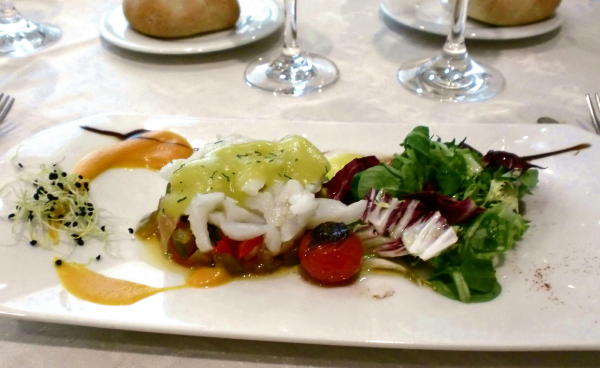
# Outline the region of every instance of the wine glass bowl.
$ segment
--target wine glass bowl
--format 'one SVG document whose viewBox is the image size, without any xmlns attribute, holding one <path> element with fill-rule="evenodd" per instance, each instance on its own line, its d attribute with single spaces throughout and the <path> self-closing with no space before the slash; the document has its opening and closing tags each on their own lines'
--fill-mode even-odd
<svg viewBox="0 0 600 368">
<path fill-rule="evenodd" d="M 311 93 L 318 92 L 337 81 L 339 72 L 335 64 L 328 59 L 322 56 L 302 51 L 299 46 L 297 40 L 296 9 L 296 0 L 285 0 L 285 17 L 284 44 L 280 55 L 273 60 L 268 60 L 261 57 L 251 62 L 245 70 L 245 80 L 248 85 L 280 95 L 302 96 Z"/>
<path fill-rule="evenodd" d="M 16 9 L 10 0 L 0 0 L 0 55 L 4 56 L 17 57 L 27 56 L 55 43 L 62 35 L 60 28 L 52 25 L 37 22 L 24 18 Z"/>
<path fill-rule="evenodd" d="M 486 100 L 497 95 L 504 88 L 504 80 L 500 72 L 491 67 L 485 66 L 473 60 L 468 53 L 465 43 L 464 34 L 468 0 L 454 0 L 452 11 L 452 26 L 440 55 L 427 59 L 408 62 L 401 65 L 397 74 L 399 82 L 412 93 L 442 101 L 455 102 L 469 102 Z"/>
</svg>

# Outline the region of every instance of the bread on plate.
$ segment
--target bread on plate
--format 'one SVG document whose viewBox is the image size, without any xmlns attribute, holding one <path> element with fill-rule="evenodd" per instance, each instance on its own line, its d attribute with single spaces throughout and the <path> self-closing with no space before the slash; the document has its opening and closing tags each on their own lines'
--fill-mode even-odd
<svg viewBox="0 0 600 368">
<path fill-rule="evenodd" d="M 237 0 L 123 0 L 123 8 L 124 14 L 131 27 L 140 33 L 154 37 L 167 38 L 183 37 L 230 28 L 236 24 L 240 14 L 240 8 Z"/>
<path fill-rule="evenodd" d="M 560 4 L 561 0 L 470 0 L 469 5 L 468 16 L 476 20 L 494 25 L 505 26 L 510 26 L 523 25 L 543 20 L 551 16 Z"/>
</svg>

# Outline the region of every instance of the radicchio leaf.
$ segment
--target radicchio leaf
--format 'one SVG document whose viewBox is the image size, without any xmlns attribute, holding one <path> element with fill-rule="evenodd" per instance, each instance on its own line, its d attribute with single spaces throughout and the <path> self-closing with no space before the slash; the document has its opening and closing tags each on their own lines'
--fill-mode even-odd
<svg viewBox="0 0 600 368">
<path fill-rule="evenodd" d="M 530 168 L 534 167 L 537 168 L 542 168 L 539 166 L 531 164 L 527 161 L 516 154 L 504 151 L 497 151 L 491 150 L 486 153 L 482 160 L 484 167 L 503 167 L 509 170 L 516 170 L 525 171 Z"/>
<path fill-rule="evenodd" d="M 450 225 L 460 224 L 466 222 L 483 212 L 485 209 L 477 206 L 475 202 L 470 198 L 462 200 L 457 200 L 434 191 L 423 191 L 406 195 L 405 198 L 415 199 L 421 201 L 424 205 L 433 210 L 438 210 L 446 219 Z"/>
<path fill-rule="evenodd" d="M 381 162 L 374 156 L 366 156 L 364 157 L 354 159 L 347 164 L 335 174 L 335 176 L 324 185 L 327 190 L 327 193 L 329 198 L 342 201 L 351 189 L 352 179 L 356 174 L 369 168 L 377 165 Z"/>
<path fill-rule="evenodd" d="M 397 257 L 410 254 L 426 260 L 436 256 L 450 246 L 458 241 L 457 234 L 440 212 L 427 209 L 419 200 L 413 199 L 400 200 L 392 197 L 384 192 L 371 189 L 366 196 L 367 205 L 362 218 L 363 225 L 356 229 L 356 235 L 360 237 L 365 247 L 372 249 L 375 254 L 384 257 Z"/>
</svg>

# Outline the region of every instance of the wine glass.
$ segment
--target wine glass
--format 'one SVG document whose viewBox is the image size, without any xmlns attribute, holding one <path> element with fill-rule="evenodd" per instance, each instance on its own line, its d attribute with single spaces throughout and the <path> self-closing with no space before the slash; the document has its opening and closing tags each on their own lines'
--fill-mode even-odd
<svg viewBox="0 0 600 368">
<path fill-rule="evenodd" d="M 504 86 L 504 79 L 500 72 L 488 66 L 484 66 L 474 61 L 468 54 L 464 39 L 465 25 L 468 6 L 468 0 L 454 0 L 452 11 L 451 28 L 440 55 L 428 59 L 408 62 L 401 65 L 397 75 L 398 79 L 402 85 L 415 94 L 444 101 L 461 102 L 482 101 L 496 96 Z"/>
<path fill-rule="evenodd" d="M 261 57 L 250 63 L 245 72 L 245 80 L 251 86 L 277 94 L 301 96 L 314 92 L 319 92 L 325 87 L 330 85 L 336 81 L 339 75 L 338 69 L 333 62 L 322 56 L 302 51 L 297 43 L 296 0 L 285 0 L 285 16 L 284 41 L 283 48 L 279 56 L 272 61 L 268 61 Z"/>
<path fill-rule="evenodd" d="M 58 27 L 51 25 L 34 22 L 22 17 L 10 0 L 0 0 L 0 55 L 18 57 L 29 55 L 57 41 L 61 36 L 61 31 Z"/>
</svg>

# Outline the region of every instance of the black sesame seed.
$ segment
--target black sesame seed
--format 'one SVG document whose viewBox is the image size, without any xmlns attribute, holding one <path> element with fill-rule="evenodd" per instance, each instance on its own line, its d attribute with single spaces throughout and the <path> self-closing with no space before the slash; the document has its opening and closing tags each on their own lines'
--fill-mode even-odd
<svg viewBox="0 0 600 368">
<path fill-rule="evenodd" d="M 63 260 L 58 259 L 55 261 L 55 265 L 57 266 L 61 266 L 63 262 L 61 261 Z"/>
<path fill-rule="evenodd" d="M 79 246 L 83 246 L 84 244 L 85 243 L 83 239 L 79 238 L 75 240 L 77 241 L 76 242 Z"/>
<path fill-rule="evenodd" d="M 23 168 L 23 167 L 22 163 L 19 163 L 17 164 L 19 168 Z"/>
<path fill-rule="evenodd" d="M 100 230 L 104 232 L 106 228 L 103 224 L 100 229 L 102 229 Z"/>
<path fill-rule="evenodd" d="M 71 235 L 72 238 L 77 238 L 79 235 L 75 233 L 74 233 L 72 234 Z"/>
<path fill-rule="evenodd" d="M 59 183 L 61 182 L 57 183 L 57 185 L 61 190 L 65 188 L 64 187 L 63 183 Z"/>
<path fill-rule="evenodd" d="M 75 220 L 72 224 L 73 228 L 74 227 L 78 226 L 78 222 L 76 221 Z"/>
<path fill-rule="evenodd" d="M 65 221 L 64 226 L 70 226 L 71 224 L 71 222 L 66 222 Z"/>
<path fill-rule="evenodd" d="M 8 215 L 8 219 L 13 219 L 15 217 L 15 213 L 11 213 Z"/>
<path fill-rule="evenodd" d="M 77 188 L 81 188 L 81 186 L 82 186 L 80 182 L 76 182 L 75 185 Z"/>
<path fill-rule="evenodd" d="M 37 193 L 33 195 L 33 199 L 35 200 L 39 200 L 39 196 Z"/>
<path fill-rule="evenodd" d="M 37 242 L 36 240 L 32 240 L 28 243 L 32 246 L 34 246 L 38 243 Z"/>
<path fill-rule="evenodd" d="M 131 234 L 135 233 L 134 232 L 134 229 L 132 228 L 128 228 L 128 232 Z"/>
<path fill-rule="evenodd" d="M 66 177 L 67 175 L 67 173 L 66 172 L 62 172 L 61 175 L 62 177 Z"/>
<path fill-rule="evenodd" d="M 101 255 L 100 254 L 96 256 L 95 258 L 98 262 L 101 258 Z"/>
<path fill-rule="evenodd" d="M 82 175 L 78 175 L 78 176 L 79 179 L 83 179 L 83 176 Z"/>
<path fill-rule="evenodd" d="M 86 190 L 89 189 L 89 183 L 88 182 L 84 182 L 84 187 Z"/>
<path fill-rule="evenodd" d="M 58 176 L 56 172 L 53 172 L 49 174 L 48 178 L 51 180 L 55 180 L 59 177 Z"/>
</svg>

